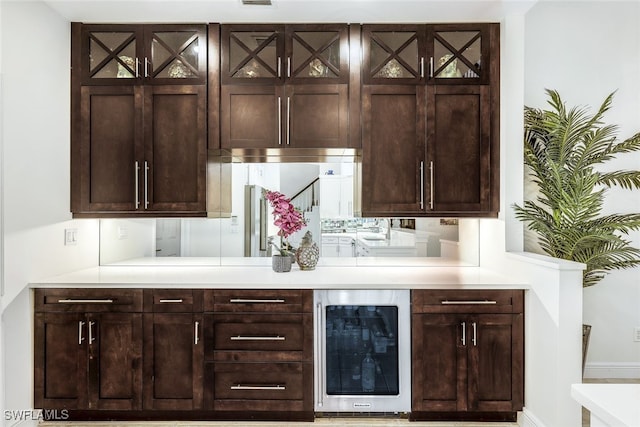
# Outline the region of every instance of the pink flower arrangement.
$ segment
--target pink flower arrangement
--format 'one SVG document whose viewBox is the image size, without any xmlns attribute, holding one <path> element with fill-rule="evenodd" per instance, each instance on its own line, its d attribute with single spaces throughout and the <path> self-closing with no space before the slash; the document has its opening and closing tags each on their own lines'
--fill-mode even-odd
<svg viewBox="0 0 640 427">
<path fill-rule="evenodd" d="M 282 255 L 285 255 L 287 251 L 285 248 L 284 240 L 297 231 L 301 230 L 306 224 L 301 211 L 293 206 L 290 199 L 280 192 L 274 191 L 265 191 L 265 197 L 273 208 L 274 223 L 279 229 L 277 235 L 281 237 L 281 245 L 279 249 Z"/>
</svg>

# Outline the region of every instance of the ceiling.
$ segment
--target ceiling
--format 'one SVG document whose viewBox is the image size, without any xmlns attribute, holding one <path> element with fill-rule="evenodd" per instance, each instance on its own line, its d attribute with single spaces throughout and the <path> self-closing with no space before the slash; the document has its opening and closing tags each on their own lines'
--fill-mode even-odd
<svg viewBox="0 0 640 427">
<path fill-rule="evenodd" d="M 497 22 L 504 16 L 526 12 L 537 0 L 272 0 L 272 6 L 255 6 L 243 5 L 241 0 L 136 0 L 129 1 L 118 0 L 42 0 L 69 21 L 101 23 L 106 22 L 112 23 L 127 22 L 214 22 L 221 23 L 244 22 L 317 22 L 366 23 L 390 22 L 394 23 L 411 22 Z"/>
</svg>

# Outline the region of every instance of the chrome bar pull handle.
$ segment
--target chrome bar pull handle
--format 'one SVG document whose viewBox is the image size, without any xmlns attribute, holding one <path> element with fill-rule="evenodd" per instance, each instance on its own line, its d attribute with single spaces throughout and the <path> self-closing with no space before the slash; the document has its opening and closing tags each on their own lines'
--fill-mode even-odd
<svg viewBox="0 0 640 427">
<path fill-rule="evenodd" d="M 249 385 L 237 384 L 229 387 L 232 390 L 265 390 L 282 391 L 286 390 L 286 386 L 282 385 Z"/>
<path fill-rule="evenodd" d="M 316 360 L 313 362 L 316 364 L 318 372 L 317 391 L 317 401 L 318 407 L 323 407 L 323 396 L 325 380 L 324 375 L 324 370 L 321 362 L 324 360 L 324 353 L 323 346 L 325 338 L 325 332 L 323 331 L 322 310 L 322 304 L 317 302 L 316 309 L 316 325 L 317 329 L 316 334 L 318 345 L 316 348 Z"/>
<path fill-rule="evenodd" d="M 424 57 L 421 57 L 420 62 L 420 77 L 423 78 L 424 78 L 425 74 L 425 64 Z"/>
<path fill-rule="evenodd" d="M 285 341 L 286 337 L 278 335 L 274 336 L 244 336 L 238 335 L 236 336 L 231 336 L 230 339 L 232 341 Z"/>
<path fill-rule="evenodd" d="M 198 345 L 199 341 L 199 323 L 197 320 L 194 324 L 194 337 L 195 335 L 194 341 L 194 345 Z"/>
<path fill-rule="evenodd" d="M 424 209 L 424 161 L 421 161 L 420 164 L 420 210 Z"/>
<path fill-rule="evenodd" d="M 149 166 L 147 161 L 145 159 L 144 164 L 144 207 L 145 211 L 147 209 L 149 205 L 148 190 L 148 178 Z"/>
<path fill-rule="evenodd" d="M 473 329 L 473 333 L 472 342 L 474 346 L 477 346 L 477 324 L 478 323 L 474 322 L 472 324 Z"/>
<path fill-rule="evenodd" d="M 149 68 L 150 62 L 147 57 L 145 57 L 144 64 L 144 77 L 147 78 L 149 77 Z"/>
<path fill-rule="evenodd" d="M 458 300 L 450 301 L 448 300 L 445 300 L 441 301 L 442 306 L 443 305 L 494 305 L 498 303 L 494 300 Z"/>
<path fill-rule="evenodd" d="M 82 329 L 85 323 L 86 322 L 80 321 L 78 323 L 78 344 L 81 345 L 84 340 Z"/>
<path fill-rule="evenodd" d="M 430 163 L 430 210 L 433 210 L 434 208 L 434 164 L 432 160 Z"/>
<path fill-rule="evenodd" d="M 183 301 L 183 299 L 160 299 L 159 302 L 162 303 L 182 303 Z"/>
<path fill-rule="evenodd" d="M 281 97 L 278 97 L 278 131 L 279 129 L 278 136 L 278 144 L 282 146 L 282 102 Z"/>
<path fill-rule="evenodd" d="M 462 334 L 461 343 L 462 341 L 462 346 L 466 346 L 466 322 L 461 322 Z"/>
<path fill-rule="evenodd" d="M 289 57 L 287 57 L 287 78 L 290 78 L 291 76 L 291 58 Z"/>
<path fill-rule="evenodd" d="M 91 321 L 89 321 L 88 328 L 89 341 L 89 345 L 92 345 L 93 341 L 95 341 L 95 337 L 93 335 L 93 327 L 95 324 L 95 322 Z"/>
<path fill-rule="evenodd" d="M 135 63 L 135 77 L 136 79 L 140 77 L 139 69 L 140 63 L 138 56 L 137 58 L 136 56 Z"/>
<path fill-rule="evenodd" d="M 287 97 L 287 141 L 287 145 L 291 144 L 290 143 L 290 124 L 291 126 L 290 114 L 291 110 L 290 105 L 290 97 Z"/>
<path fill-rule="evenodd" d="M 277 60 L 277 77 L 280 78 L 281 78 L 281 67 L 282 69 L 281 61 L 281 57 L 278 57 Z"/>
<path fill-rule="evenodd" d="M 430 57 L 429 62 L 429 78 L 433 78 L 434 76 L 434 58 L 432 57 Z"/>
<path fill-rule="evenodd" d="M 285 303 L 285 299 L 253 299 L 237 298 L 233 298 L 228 301 L 231 303 Z"/>
<path fill-rule="evenodd" d="M 114 302 L 114 300 L 112 299 L 60 299 L 59 298 L 58 303 L 67 304 L 104 304 L 102 303 L 110 304 Z"/>
<path fill-rule="evenodd" d="M 135 161 L 134 169 L 135 169 L 134 173 L 134 177 L 135 199 L 135 210 L 139 209 L 140 202 L 139 197 L 139 173 L 140 169 L 139 162 Z"/>
</svg>

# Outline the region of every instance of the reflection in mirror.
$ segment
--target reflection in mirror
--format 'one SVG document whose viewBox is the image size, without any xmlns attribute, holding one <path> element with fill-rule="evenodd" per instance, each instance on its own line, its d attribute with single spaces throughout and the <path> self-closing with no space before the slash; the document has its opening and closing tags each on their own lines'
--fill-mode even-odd
<svg viewBox="0 0 640 427">
<path fill-rule="evenodd" d="M 135 265 L 155 264 L 172 265 L 270 265 L 270 256 L 282 243 L 274 222 L 273 209 L 263 195 L 266 190 L 278 191 L 287 197 L 304 215 L 307 226 L 285 239 L 292 247 L 297 247 L 306 232 L 310 231 L 314 241 L 320 248 L 320 265 L 412 265 L 419 260 L 429 259 L 429 265 L 478 265 L 478 219 L 408 218 L 359 218 L 354 197 L 354 164 L 347 163 L 228 163 L 216 172 L 230 175 L 222 179 L 218 176 L 214 203 L 216 210 L 211 209 L 207 218 L 103 219 L 100 226 L 100 265 L 114 264 Z"/>
</svg>

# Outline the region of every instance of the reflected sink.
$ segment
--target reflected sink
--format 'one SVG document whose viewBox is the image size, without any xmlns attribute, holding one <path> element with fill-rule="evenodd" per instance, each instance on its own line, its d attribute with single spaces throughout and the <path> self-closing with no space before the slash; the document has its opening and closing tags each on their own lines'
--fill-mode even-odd
<svg viewBox="0 0 640 427">
<path fill-rule="evenodd" d="M 387 239 L 383 236 L 366 236 L 362 238 L 365 240 L 372 241 L 383 241 Z"/>
</svg>

